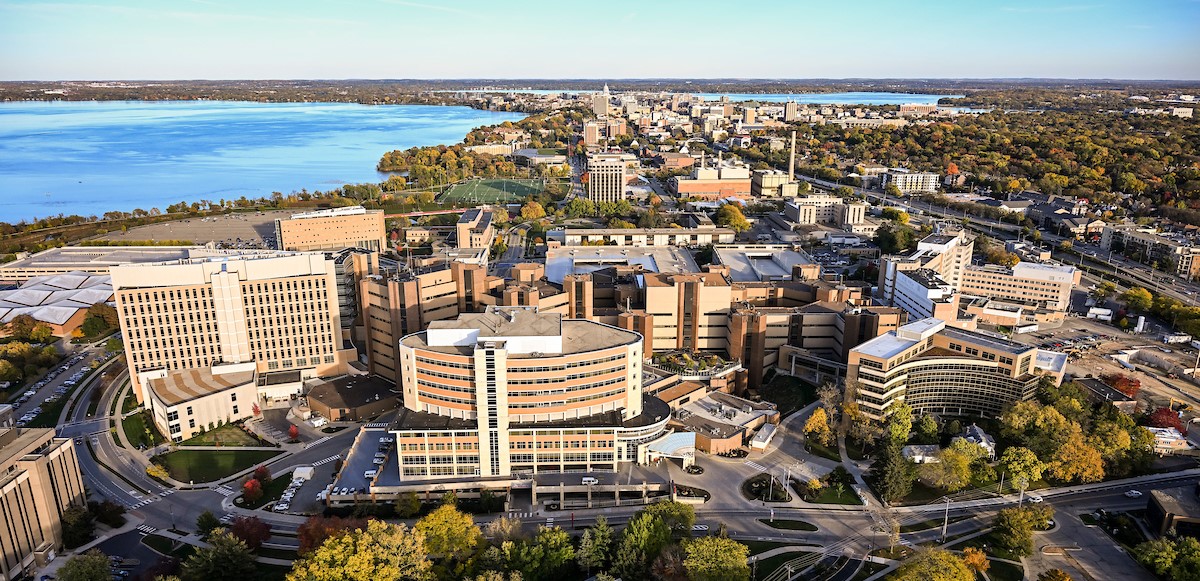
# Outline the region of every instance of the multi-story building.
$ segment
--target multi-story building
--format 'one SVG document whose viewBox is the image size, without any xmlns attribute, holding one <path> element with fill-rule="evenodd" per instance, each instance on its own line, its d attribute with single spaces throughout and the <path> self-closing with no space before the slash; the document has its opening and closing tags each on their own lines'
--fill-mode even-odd
<svg viewBox="0 0 1200 581">
<path fill-rule="evenodd" d="M 786 197 L 793 198 L 798 195 L 799 183 L 791 180 L 785 171 L 771 169 L 753 170 L 751 178 L 751 194 L 755 197 Z"/>
<path fill-rule="evenodd" d="M 919 269 L 903 272 L 898 276 L 892 300 L 892 305 L 901 309 L 918 319 L 936 317 L 945 320 L 956 320 L 958 311 L 959 297 L 952 286 L 931 269 Z"/>
<path fill-rule="evenodd" d="M 574 320 L 523 308 L 493 308 L 484 313 L 461 315 L 457 320 L 433 322 L 427 330 L 402 338 L 400 346 L 404 406 L 392 426 L 399 461 L 396 465 L 401 482 L 434 478 L 491 477 L 548 472 L 615 470 L 618 463 L 645 461 L 646 444 L 661 437 L 671 414 L 665 402 L 642 393 L 642 336 L 633 332 L 590 321 Z"/>
<path fill-rule="evenodd" d="M 69 507 L 86 507 L 86 495 L 74 446 L 70 439 L 56 438 L 54 429 L 24 429 L 2 428 L 0 432 L 0 581 L 31 578 L 33 568 L 46 565 L 63 547 L 62 515 Z"/>
<path fill-rule="evenodd" d="M 596 154 L 588 156 L 587 190 L 589 199 L 594 202 L 616 202 L 625 199 L 626 173 L 628 161 L 624 155 L 618 154 Z"/>
<path fill-rule="evenodd" d="M 916 193 L 928 193 L 937 191 L 940 180 L 939 174 L 927 172 L 914 172 L 893 168 L 882 175 L 882 185 L 885 189 L 890 185 L 895 185 L 901 193 L 907 194 Z"/>
<path fill-rule="evenodd" d="M 340 374 L 355 357 L 355 350 L 343 336 L 340 318 L 338 287 L 334 260 L 323 253 L 264 252 L 257 254 L 153 264 L 122 265 L 111 268 L 112 284 L 134 390 L 139 402 L 146 401 L 146 379 L 177 371 L 209 368 L 217 364 L 251 364 L 255 372 L 263 376 L 283 372 L 303 378 Z"/>
<path fill-rule="evenodd" d="M 1159 232 L 1156 228 L 1142 227 L 1132 224 L 1104 225 L 1101 235 L 1100 246 L 1106 250 L 1123 253 L 1140 261 L 1148 263 L 1157 262 L 1161 268 L 1177 276 L 1188 279 L 1200 279 L 1200 246 L 1195 241 L 1181 234 Z"/>
<path fill-rule="evenodd" d="M 789 100 L 784 107 L 784 122 L 793 122 L 798 119 L 799 109 L 798 103 Z"/>
<path fill-rule="evenodd" d="M 919 241 L 916 250 L 906 255 L 892 255 L 882 257 L 880 261 L 879 288 L 879 299 L 885 304 L 893 305 L 895 301 L 894 297 L 898 281 L 905 272 L 926 269 L 933 271 L 943 281 L 953 289 L 959 288 L 965 271 L 971 260 L 975 242 L 963 231 L 944 234 L 932 234 Z"/>
<path fill-rule="evenodd" d="M 239 421 L 253 416 L 253 407 L 260 399 L 260 384 L 252 362 L 229 365 L 215 365 L 211 367 L 171 371 L 142 375 L 146 397 L 144 404 L 158 428 L 174 442 L 179 442 L 227 423 Z M 262 384 L 264 396 L 269 397 L 272 391 L 264 376 Z M 281 389 L 288 390 L 288 384 L 297 382 L 284 381 Z M 290 392 L 278 399 L 289 399 Z"/>
<path fill-rule="evenodd" d="M 596 146 L 600 144 L 601 140 L 604 136 L 604 128 L 599 122 L 593 121 L 588 121 L 584 123 L 583 132 L 584 142 L 585 146 Z"/>
<path fill-rule="evenodd" d="M 490 249 L 495 237 L 495 229 L 493 223 L 493 214 L 490 210 L 481 208 L 473 208 L 464 212 L 457 222 L 455 228 L 456 237 L 454 242 L 458 248 L 479 248 Z"/>
<path fill-rule="evenodd" d="M 382 251 L 388 248 L 385 235 L 384 214 L 382 210 L 368 210 L 360 206 L 355 206 L 295 214 L 286 219 L 275 219 L 276 244 L 279 249 L 292 251 L 337 250 L 354 247 L 377 251 Z"/>
<path fill-rule="evenodd" d="M 746 198 L 751 194 L 751 179 L 749 167 L 718 162 L 716 167 L 707 167 L 702 163 L 693 168 L 691 175 L 686 177 L 674 176 L 668 181 L 668 187 L 673 194 L 680 197 L 689 197 L 704 200 L 714 200 L 732 197 Z"/>
<path fill-rule="evenodd" d="M 711 244 L 722 244 L 733 243 L 737 233 L 729 228 L 641 228 L 619 229 L 565 229 L 552 231 L 547 235 L 549 239 L 558 240 L 564 246 L 590 245 L 600 243 L 607 245 L 639 247 L 670 246 L 701 246 Z"/>
<path fill-rule="evenodd" d="M 1065 311 L 1069 307 L 1072 288 L 1080 283 L 1081 273 L 1073 266 L 1021 262 L 1010 268 L 997 265 L 970 266 L 966 268 L 958 291 L 965 294 L 993 298 L 1056 311 Z"/>
<path fill-rule="evenodd" d="M 1012 403 L 1033 398 L 1041 378 L 1039 367 L 1043 365 L 1037 348 L 974 332 L 947 326 L 943 320 L 928 318 L 911 323 L 868 341 L 850 350 L 847 362 L 847 401 L 856 401 L 867 416 L 882 419 L 894 403 L 902 401 L 919 413 L 996 416 Z M 1061 383 L 1061 369 L 1050 369 L 1046 376 Z M 1046 357 L 1047 365 L 1062 365 L 1066 357 Z"/>
<path fill-rule="evenodd" d="M 852 232 L 856 231 L 856 227 L 866 223 L 866 204 L 830 195 L 815 194 L 798 197 L 785 203 L 784 208 L 784 214 L 787 219 L 797 224 L 806 225 L 824 224 L 837 226 Z"/>
<path fill-rule="evenodd" d="M 598 117 L 607 115 L 610 104 L 610 94 L 607 85 L 605 85 L 603 92 L 591 94 L 591 107 L 594 115 Z"/>
</svg>

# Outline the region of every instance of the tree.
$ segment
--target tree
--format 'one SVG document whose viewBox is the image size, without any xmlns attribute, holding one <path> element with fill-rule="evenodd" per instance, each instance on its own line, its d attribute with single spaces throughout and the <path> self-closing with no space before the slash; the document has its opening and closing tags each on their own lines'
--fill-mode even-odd
<svg viewBox="0 0 1200 581">
<path fill-rule="evenodd" d="M 25 314 L 21 314 L 14 317 L 7 324 L 8 333 L 15 339 L 23 341 L 29 341 L 34 328 L 38 323 L 31 315 Z"/>
<path fill-rule="evenodd" d="M 1007 449 L 1001 456 L 1000 463 L 1010 482 L 1016 483 L 1022 481 L 1029 483 L 1040 479 L 1046 467 L 1031 450 L 1023 447 L 1015 446 Z"/>
<path fill-rule="evenodd" d="M 870 475 L 882 501 L 886 503 L 891 503 L 901 499 L 910 493 L 917 477 L 917 471 L 913 463 L 904 457 L 901 452 L 901 447 L 899 443 L 889 442 L 884 448 L 879 458 L 872 464 Z"/>
<path fill-rule="evenodd" d="M 395 503 L 395 511 L 397 516 L 401 518 L 410 518 L 416 516 L 421 511 L 421 501 L 416 492 L 409 491 L 400 494 Z"/>
<path fill-rule="evenodd" d="M 151 463 L 146 469 L 146 474 L 152 478 L 161 481 L 165 481 L 169 476 L 169 472 L 162 465 Z M 148 426 L 146 430 L 149 430 Z"/>
<path fill-rule="evenodd" d="M 739 205 L 734 203 L 726 203 L 719 207 L 714 216 L 714 222 L 719 225 L 729 228 L 737 232 L 744 232 L 750 229 L 750 225 L 748 221 L 745 217 Z"/>
<path fill-rule="evenodd" d="M 1147 423 L 1150 427 L 1163 428 L 1174 428 L 1182 432 L 1183 430 L 1183 424 L 1177 412 L 1173 411 L 1168 407 L 1159 407 L 1149 414 L 1147 418 Z"/>
<path fill-rule="evenodd" d="M 595 524 L 587 529 L 583 534 L 577 554 L 577 561 L 580 567 L 584 568 L 589 574 L 593 568 L 600 570 L 604 569 L 610 558 L 613 542 L 614 533 L 607 523 L 605 517 L 601 515 L 596 520 Z"/>
<path fill-rule="evenodd" d="M 749 579 L 750 573 L 748 563 L 748 546 L 733 540 L 717 536 L 705 536 L 686 542 L 683 547 L 685 553 L 684 566 L 691 581 L 720 581 L 742 579 Z"/>
<path fill-rule="evenodd" d="M 502 516 L 486 524 L 484 528 L 484 536 L 494 544 L 499 545 L 506 541 L 511 541 L 522 540 L 525 536 L 522 530 L 522 522 L 518 519 L 506 517 Z"/>
<path fill-rule="evenodd" d="M 1044 528 L 1045 523 L 1053 516 L 1052 509 L 1045 505 L 1027 505 L 1019 507 L 1011 507 L 1000 510 L 995 521 L 993 533 L 999 546 L 1018 556 L 1027 556 L 1033 553 L 1033 542 L 1032 535 L 1034 530 Z"/>
<path fill-rule="evenodd" d="M 990 562 L 986 554 L 982 550 L 972 547 L 966 547 L 963 552 L 963 560 L 968 568 L 980 576 L 986 572 L 990 566 Z"/>
<path fill-rule="evenodd" d="M 92 514 L 82 507 L 72 506 L 63 511 L 61 518 L 64 544 L 68 549 L 78 547 L 91 541 L 94 536 L 95 523 Z"/>
<path fill-rule="evenodd" d="M 271 526 L 254 515 L 250 517 L 238 517 L 233 520 L 229 528 L 229 532 L 234 536 L 244 542 L 252 551 L 256 551 L 267 540 L 271 537 Z"/>
<path fill-rule="evenodd" d="M 667 501 L 650 505 L 638 512 L 659 518 L 671 529 L 689 531 L 695 523 L 695 515 L 693 506 L 674 501 Z"/>
<path fill-rule="evenodd" d="M 1148 312 L 1153 303 L 1153 296 L 1147 289 L 1140 287 L 1134 287 L 1129 289 L 1120 295 L 1119 300 L 1127 306 L 1130 310 L 1138 312 Z"/>
<path fill-rule="evenodd" d="M 913 419 L 911 407 L 901 401 L 891 406 L 888 412 L 885 429 L 888 439 L 893 442 L 902 443 L 907 441 L 912 430 Z"/>
<path fill-rule="evenodd" d="M 1138 544 L 1134 551 L 1135 558 L 1143 565 L 1161 577 L 1166 577 L 1173 566 L 1178 556 L 1174 541 L 1168 538 L 1160 538 Z"/>
<path fill-rule="evenodd" d="M 1184 581 L 1200 579 L 1200 541 L 1193 537 L 1181 537 L 1176 540 L 1175 546 L 1177 557 L 1170 571 L 1170 577 L 1175 581 Z"/>
<path fill-rule="evenodd" d="M 904 561 L 894 574 L 889 577 L 889 581 L 974 581 L 976 577 L 974 573 L 961 558 L 948 551 L 940 549 L 921 549 L 915 555 Z"/>
<path fill-rule="evenodd" d="M 105 344 L 105 349 L 106 353 L 110 354 L 114 354 L 119 353 L 123 351 L 123 342 L 119 339 L 114 337 L 108 339 Z"/>
<path fill-rule="evenodd" d="M 206 510 L 197 517 L 196 526 L 197 532 L 201 539 L 207 539 L 213 531 L 221 526 L 219 519 L 210 511 Z"/>
<path fill-rule="evenodd" d="M 656 581 L 689 581 L 689 576 L 685 564 L 685 557 L 683 549 L 678 545 L 673 544 L 664 549 L 652 562 L 650 570 L 651 577 Z"/>
<path fill-rule="evenodd" d="M 259 481 L 260 484 L 265 486 L 271 482 L 273 477 L 268 466 L 260 465 L 253 470 L 253 478 Z"/>
<path fill-rule="evenodd" d="M 535 575 L 528 578 L 549 579 L 554 578 L 560 573 L 564 566 L 575 558 L 575 552 L 569 533 L 558 527 L 543 527 L 539 529 L 534 541 L 540 553 L 541 559 Z"/>
<path fill-rule="evenodd" d="M 1103 281 L 1090 293 L 1096 298 L 1101 301 L 1102 301 L 1112 296 L 1116 293 L 1117 288 L 1113 282 Z"/>
<path fill-rule="evenodd" d="M 433 578 L 432 565 L 428 558 L 423 535 L 420 531 L 410 530 L 403 524 L 395 525 L 371 519 L 366 526 L 328 539 L 301 560 L 295 562 L 287 577 L 287 581 L 377 581 L 383 579 L 402 581 L 425 581 Z"/>
<path fill-rule="evenodd" d="M 44 323 L 39 322 L 34 327 L 30 333 L 29 338 L 33 343 L 48 343 L 53 336 L 52 330 L 50 326 Z"/>
<path fill-rule="evenodd" d="M 931 414 L 924 414 L 916 424 L 917 438 L 921 444 L 930 445 L 938 443 L 939 439 L 939 427 L 936 420 Z"/>
<path fill-rule="evenodd" d="M 1070 421 L 1054 407 L 1044 405 L 1035 401 L 1019 401 L 1001 415 L 1001 435 L 1005 438 L 1029 449 L 1039 457 L 1050 457 L 1056 452 L 1075 434 L 1082 433 L 1078 423 Z"/>
<path fill-rule="evenodd" d="M 823 446 L 827 446 L 833 441 L 833 434 L 829 424 L 828 417 L 823 407 L 817 407 L 806 421 L 803 430 L 806 436 Z"/>
<path fill-rule="evenodd" d="M 1103 458 L 1098 450 L 1087 442 L 1081 434 L 1077 433 L 1071 435 L 1067 441 L 1054 455 L 1049 463 L 1049 472 L 1054 478 L 1066 482 L 1078 482 L 1085 483 L 1101 481 L 1104 477 L 1104 465 Z"/>
<path fill-rule="evenodd" d="M 979 447 L 965 440 L 955 440 L 951 446 L 937 453 L 938 462 L 925 463 L 921 465 L 921 473 L 923 478 L 934 486 L 950 492 L 955 492 L 963 488 L 970 483 L 971 471 L 971 465 L 979 455 Z"/>
<path fill-rule="evenodd" d="M 414 529 L 423 535 L 426 548 L 431 556 L 452 561 L 460 561 L 468 557 L 483 540 L 482 532 L 474 523 L 471 516 L 458 510 L 453 504 L 444 504 L 416 522 Z"/>
<path fill-rule="evenodd" d="M 246 502 L 253 503 L 262 498 L 263 494 L 262 486 L 259 480 L 251 478 L 243 484 L 243 493 L 242 495 Z"/>
<path fill-rule="evenodd" d="M 218 530 L 213 533 L 208 541 L 209 546 L 196 549 L 182 564 L 181 577 L 182 581 L 244 581 L 255 576 L 256 572 L 255 557 L 247 545 L 227 531 Z"/>
<path fill-rule="evenodd" d="M 649 564 L 670 542 L 671 532 L 665 521 L 644 511 L 637 512 L 622 533 L 619 548 L 614 559 L 613 570 L 619 577 L 632 581 L 644 579 L 648 571 Z"/>
<path fill-rule="evenodd" d="M 1073 581 L 1073 577 L 1061 569 L 1051 569 L 1041 573 L 1038 576 L 1037 581 Z"/>
<path fill-rule="evenodd" d="M 351 530 L 366 528 L 367 520 L 362 518 L 323 517 L 314 516 L 307 519 L 299 525 L 297 532 L 299 543 L 298 555 L 303 556 L 320 546 L 328 539 Z"/>
<path fill-rule="evenodd" d="M 546 212 L 543 206 L 536 201 L 531 200 L 522 206 L 520 214 L 523 219 L 528 221 L 540 219 L 546 216 Z"/>
<path fill-rule="evenodd" d="M 73 556 L 57 571 L 57 579 L 64 581 L 109 581 L 112 577 L 110 570 L 111 564 L 108 556 L 96 549 L 92 549 L 83 554 Z"/>
</svg>

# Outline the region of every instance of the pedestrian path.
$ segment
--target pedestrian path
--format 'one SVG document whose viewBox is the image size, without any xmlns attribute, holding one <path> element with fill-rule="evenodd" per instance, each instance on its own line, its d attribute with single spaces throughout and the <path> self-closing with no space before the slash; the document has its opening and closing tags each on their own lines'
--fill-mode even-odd
<svg viewBox="0 0 1200 581">
<path fill-rule="evenodd" d="M 340 459 L 341 455 L 334 455 L 319 461 L 312 464 L 313 467 L 321 466 L 335 461 Z"/>
<path fill-rule="evenodd" d="M 748 460 L 743 463 L 752 468 L 761 472 L 766 472 L 767 468 L 753 461 Z"/>
<path fill-rule="evenodd" d="M 515 518 L 519 519 L 524 518 L 530 518 L 534 516 L 534 512 L 509 512 L 508 515 L 509 518 Z"/>
<path fill-rule="evenodd" d="M 154 527 L 142 524 L 144 525 L 138 525 L 135 529 L 145 534 L 151 534 L 155 533 L 158 529 Z"/>
<path fill-rule="evenodd" d="M 226 485 L 223 484 L 218 486 L 213 490 L 227 497 L 235 494 L 235 490 Z"/>
</svg>

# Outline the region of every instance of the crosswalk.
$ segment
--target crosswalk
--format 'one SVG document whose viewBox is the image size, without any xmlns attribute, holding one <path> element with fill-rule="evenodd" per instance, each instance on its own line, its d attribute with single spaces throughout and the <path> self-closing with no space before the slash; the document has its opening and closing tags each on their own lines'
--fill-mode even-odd
<svg viewBox="0 0 1200 581">
<path fill-rule="evenodd" d="M 314 467 L 324 465 L 335 461 L 340 459 L 340 455 L 335 455 L 314 463 L 313 464 Z"/>
<path fill-rule="evenodd" d="M 534 512 L 509 512 L 507 517 L 517 519 L 530 518 L 534 516 Z"/>
<path fill-rule="evenodd" d="M 151 534 L 155 533 L 158 529 L 154 527 L 142 524 L 136 527 L 137 530 L 145 534 Z"/>
<path fill-rule="evenodd" d="M 747 460 L 744 464 L 752 468 L 761 472 L 766 472 L 767 468 L 755 462 Z"/>
<path fill-rule="evenodd" d="M 223 484 L 218 486 L 213 490 L 227 497 L 235 494 L 235 490 L 226 485 Z"/>
<path fill-rule="evenodd" d="M 380 423 L 369 423 L 364 426 L 367 428 L 385 428 L 390 425 L 386 422 Z"/>
<path fill-rule="evenodd" d="M 314 441 L 307 444 L 308 447 L 312 447 L 320 444 L 330 440 L 333 436 L 325 436 Z"/>
<path fill-rule="evenodd" d="M 162 489 L 158 493 L 148 497 L 144 497 L 135 491 L 129 491 L 131 496 L 138 500 L 138 502 L 131 504 L 127 504 L 128 509 L 132 510 L 137 509 L 157 501 L 162 500 L 162 497 L 169 496 L 177 491 L 173 489 Z"/>
</svg>

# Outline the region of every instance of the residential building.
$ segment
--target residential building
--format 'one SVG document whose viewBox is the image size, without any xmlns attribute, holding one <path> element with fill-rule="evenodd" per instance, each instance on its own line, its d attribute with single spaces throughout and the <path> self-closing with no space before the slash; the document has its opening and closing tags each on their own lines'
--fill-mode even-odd
<svg viewBox="0 0 1200 581">
<path fill-rule="evenodd" d="M 598 117 L 607 115 L 610 104 L 610 95 L 606 84 L 603 92 L 593 93 L 591 97 L 591 107 L 593 114 Z"/>
<path fill-rule="evenodd" d="M 169 263 L 124 265 L 110 268 L 126 356 L 137 401 L 145 402 L 146 373 L 160 378 L 163 373 L 208 368 L 218 364 L 252 363 L 257 374 L 266 375 L 282 372 L 297 372 L 301 378 L 343 374 L 347 363 L 356 359 L 356 351 L 342 335 L 335 263 L 324 253 L 263 252 L 255 254 L 207 259 L 189 259 Z"/>
<path fill-rule="evenodd" d="M 938 455 L 941 450 L 940 446 L 934 444 L 929 445 L 908 445 L 901 448 L 901 456 L 915 464 L 921 464 L 936 463 L 940 462 Z"/>
<path fill-rule="evenodd" d="M 645 462 L 648 443 L 663 436 L 671 411 L 660 399 L 642 394 L 642 337 L 637 333 L 594 322 L 569 319 L 524 308 L 492 308 L 484 313 L 460 315 L 457 320 L 433 322 L 427 330 L 403 338 L 400 343 L 404 406 L 390 429 L 395 437 L 400 482 L 431 479 L 496 477 L 543 472 L 615 470 L 620 462 Z"/>
<path fill-rule="evenodd" d="M 793 122 L 797 120 L 799 108 L 797 103 L 793 101 L 787 101 L 784 106 L 784 122 Z"/>
<path fill-rule="evenodd" d="M 74 446 L 70 439 L 55 437 L 55 429 L 31 429 L 5 428 L 0 431 L 0 481 L 0 581 L 33 578 L 33 568 L 45 566 L 63 547 L 63 532 L 62 515 L 70 507 L 86 508 L 86 494 Z"/>
<path fill-rule="evenodd" d="M 962 440 L 980 447 L 984 455 L 990 460 L 995 460 L 996 454 L 996 443 L 994 438 L 976 424 L 973 423 L 965 429 L 962 434 L 954 437 L 953 441 Z"/>
<path fill-rule="evenodd" d="M 1151 427 L 1147 429 L 1153 433 L 1155 441 L 1153 449 L 1155 453 L 1161 456 L 1169 455 L 1194 450 L 1195 446 L 1178 430 L 1172 427 L 1164 428 L 1155 428 Z"/>
<path fill-rule="evenodd" d="M 599 145 L 604 136 L 604 126 L 600 123 L 596 121 L 588 121 L 584 123 L 583 131 L 584 145 L 590 147 Z"/>
<path fill-rule="evenodd" d="M 594 202 L 615 202 L 625 199 L 626 171 L 629 162 L 623 154 L 594 154 L 588 156 L 587 167 L 587 194 L 589 199 Z"/>
<path fill-rule="evenodd" d="M 383 252 L 387 247 L 383 210 L 368 210 L 360 206 L 354 206 L 294 214 L 289 219 L 275 219 L 275 235 L 277 247 L 282 250 L 296 251 L 337 250 L 354 247 Z"/>
<path fill-rule="evenodd" d="M 995 418 L 1011 403 L 1034 398 L 1040 379 L 1039 351 L 1036 347 L 1015 343 L 980 333 L 947 326 L 944 320 L 925 318 L 911 323 L 861 344 L 850 350 L 847 362 L 847 401 L 855 401 L 867 416 L 881 420 L 893 404 L 903 401 L 917 413 L 934 413 L 948 415 L 978 415 Z M 1045 375 L 1061 382 L 1053 368 Z"/>
<path fill-rule="evenodd" d="M 882 188 L 894 184 L 903 194 L 924 193 L 931 193 L 937 191 L 940 179 L 939 174 L 926 172 L 914 172 L 893 168 L 882 174 Z"/>
<path fill-rule="evenodd" d="M 1159 267 L 1174 275 L 1191 280 L 1200 279 L 1200 247 L 1194 239 L 1179 233 L 1161 232 L 1152 227 L 1143 227 L 1131 224 L 1105 225 L 1101 233 L 1100 245 L 1104 250 L 1123 253 L 1145 263 L 1157 262 Z"/>
</svg>

